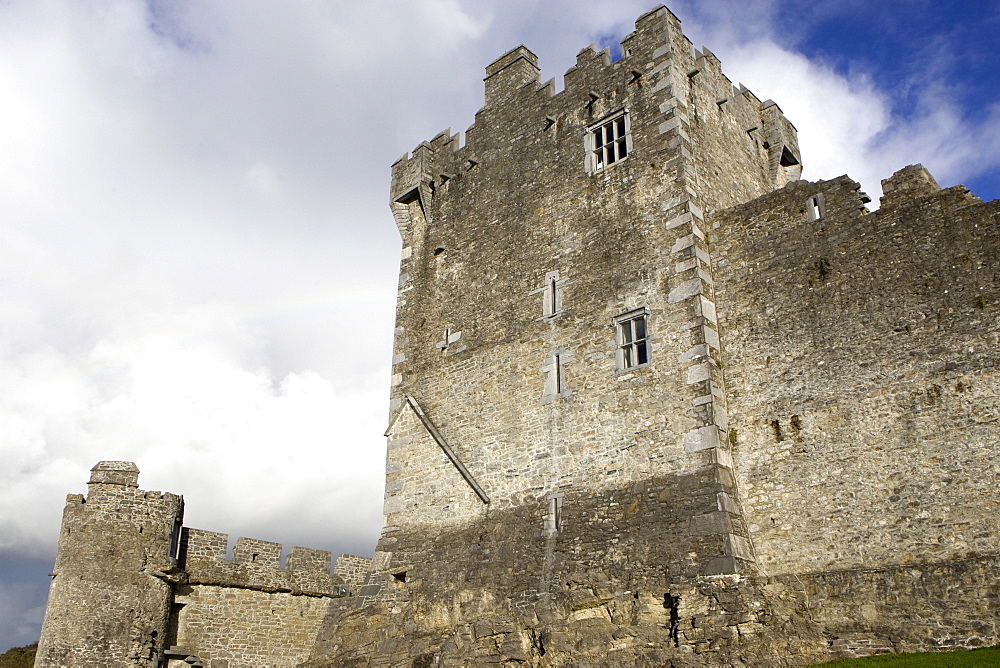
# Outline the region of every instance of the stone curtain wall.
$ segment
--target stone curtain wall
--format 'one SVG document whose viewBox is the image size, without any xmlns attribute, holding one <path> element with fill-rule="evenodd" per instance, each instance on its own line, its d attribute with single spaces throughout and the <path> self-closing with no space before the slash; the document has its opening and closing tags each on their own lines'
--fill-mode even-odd
<svg viewBox="0 0 1000 668">
<path fill-rule="evenodd" d="M 282 546 L 277 543 L 240 537 L 236 540 L 232 559 L 227 559 L 228 534 L 184 528 L 181 540 L 180 558 L 186 577 L 177 585 L 173 601 L 171 657 L 195 656 L 208 665 L 249 666 L 293 666 L 306 659 L 316 640 L 317 632 L 328 613 L 331 602 L 349 593 L 344 578 L 330 574 L 331 552 L 292 546 L 283 569 L 280 563 Z M 366 560 L 354 558 L 357 567 Z"/>
<path fill-rule="evenodd" d="M 225 534 L 184 527 L 181 539 L 180 560 L 190 583 L 232 586 L 270 591 L 290 591 L 324 596 L 343 595 L 344 580 L 337 575 L 330 575 L 331 552 L 292 546 L 287 556 L 285 568 L 280 565 L 282 544 L 240 537 L 236 540 L 232 560 L 228 559 L 226 553 L 229 536 Z"/>
<path fill-rule="evenodd" d="M 886 184 L 893 198 L 875 213 L 863 214 L 857 184 L 845 177 L 816 184 L 801 182 L 714 218 L 716 270 L 731 421 L 744 504 L 762 568 L 772 574 L 938 561 L 995 554 L 1000 526 L 1000 502 L 996 493 L 1000 381 L 997 371 L 1000 246 L 999 203 L 983 204 L 960 187 L 927 191 L 928 177 L 907 197 L 893 177 Z M 808 221 L 807 200 L 819 193 L 825 210 L 818 221 Z"/>
<path fill-rule="evenodd" d="M 926 652 L 997 645 L 1000 640 L 1000 558 L 993 555 L 944 562 L 885 566 L 881 568 L 823 572 L 776 577 L 771 584 L 774 591 L 797 592 L 805 604 L 805 613 L 831 640 L 830 651 L 839 656 L 857 656 L 887 652 Z"/>
<path fill-rule="evenodd" d="M 624 490 L 579 495 L 579 502 L 566 507 L 565 531 L 557 537 L 541 535 L 535 514 L 516 508 L 491 512 L 490 521 L 468 526 L 450 526 L 435 534 L 399 535 L 399 543 L 409 546 L 419 540 L 430 541 L 437 561 L 436 568 L 410 568 L 403 579 L 387 576 L 379 603 L 351 610 L 333 609 L 310 665 L 357 666 L 378 662 L 388 665 L 482 665 L 518 662 L 534 665 L 720 665 L 737 657 L 756 657 L 760 666 L 793 656 L 818 659 L 827 657 L 828 640 L 804 617 L 804 595 L 783 591 L 777 609 L 755 583 L 732 576 L 686 577 L 682 567 L 665 572 L 661 553 L 677 549 L 672 541 L 686 532 L 691 489 L 676 489 L 675 482 L 650 482 Z M 789 616 L 781 633 L 769 634 L 776 609 Z M 698 572 L 698 561 L 692 558 L 686 566 L 688 574 Z"/>
<path fill-rule="evenodd" d="M 333 603 L 348 599 L 347 580 L 359 589 L 372 560 L 343 554 L 337 561 L 347 578 L 330 574 L 331 553 L 293 546 L 281 567 L 281 544 L 245 538 L 237 538 L 232 559 L 227 559 L 228 534 L 181 527 L 184 501 L 177 495 L 138 489 L 138 469 L 132 462 L 101 462 L 93 468 L 87 496 L 72 494 L 67 497 L 52 588 L 36 662 L 38 666 L 157 665 L 162 658 L 168 665 L 182 667 L 199 660 L 204 665 L 253 666 L 294 666 L 308 657 Z"/>
<path fill-rule="evenodd" d="M 180 585 L 175 598 L 177 620 L 176 651 L 180 654 L 197 656 L 208 666 L 250 667 L 257 666 L 292 667 L 307 659 L 333 599 L 329 597 L 304 595 L 299 593 L 266 591 L 229 586 L 197 585 Z"/>
<path fill-rule="evenodd" d="M 510 608 L 496 588 L 485 591 L 446 586 L 434 597 L 409 599 L 411 615 L 400 614 L 404 607 L 372 606 L 334 614 L 309 666 L 361 666 L 377 660 L 388 665 L 481 664 L 514 661 L 534 666 L 579 664 L 612 665 L 806 665 L 835 659 L 893 652 L 933 651 L 996 645 L 1000 626 L 1000 559 L 983 557 L 940 564 L 903 565 L 753 578 L 721 576 L 674 583 L 668 592 L 621 589 L 616 582 L 581 573 L 566 577 L 559 584 L 562 591 L 549 607 L 537 604 L 538 592 L 528 592 Z M 480 542 L 485 552 L 500 545 L 498 540 Z"/>
</svg>

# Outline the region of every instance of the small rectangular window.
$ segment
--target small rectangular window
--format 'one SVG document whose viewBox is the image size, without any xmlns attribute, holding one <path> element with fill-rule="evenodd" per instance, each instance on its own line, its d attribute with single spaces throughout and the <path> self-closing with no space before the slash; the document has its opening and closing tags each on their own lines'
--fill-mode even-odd
<svg viewBox="0 0 1000 668">
<path fill-rule="evenodd" d="M 618 358 L 619 368 L 626 369 L 649 364 L 649 347 L 647 333 L 647 316 L 644 312 L 623 316 L 617 320 L 618 338 Z"/>
<path fill-rule="evenodd" d="M 588 160 L 588 171 L 593 173 L 622 160 L 629 154 L 630 145 L 629 122 L 627 112 L 621 112 L 616 116 L 590 128 L 587 138 Z"/>
</svg>

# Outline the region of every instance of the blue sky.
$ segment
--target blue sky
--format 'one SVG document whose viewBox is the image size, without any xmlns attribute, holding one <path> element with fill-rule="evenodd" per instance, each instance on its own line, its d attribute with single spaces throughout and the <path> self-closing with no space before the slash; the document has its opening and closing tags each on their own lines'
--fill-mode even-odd
<svg viewBox="0 0 1000 668">
<path fill-rule="evenodd" d="M 796 2 L 782 3 L 790 9 L 780 15 L 779 30 L 795 35 L 793 47 L 813 61 L 828 63 L 841 76 L 867 76 L 889 96 L 892 113 L 899 118 L 910 119 L 926 111 L 924 90 L 938 89 L 953 100 L 962 119 L 974 126 L 988 121 L 1000 100 L 1000 3 L 995 0 L 955 2 L 933 2 L 926 0 L 905 0 L 892 2 Z M 965 185 L 987 201 L 1000 196 L 997 189 L 1000 173 L 994 161 L 993 167 L 964 179 Z"/>
<path fill-rule="evenodd" d="M 397 157 L 447 127 L 463 132 L 481 105 L 483 67 L 519 42 L 540 55 L 543 79 L 560 78 L 586 44 L 621 40 L 651 5 L 645 1 L 397 0 L 366 4 L 331 0 L 268 1 L 12 0 L 0 4 L 0 178 L 0 323 L 0 650 L 37 639 L 65 493 L 84 492 L 89 468 L 101 458 L 137 461 L 141 487 L 185 494 L 188 526 L 325 549 L 370 554 L 380 526 L 384 442 L 399 239 L 387 205 L 388 167 Z M 708 45 L 732 80 L 778 102 L 799 131 L 806 179 L 832 178 L 848 172 L 877 201 L 880 180 L 909 163 L 922 161 L 945 187 L 963 183 L 985 200 L 1000 197 L 1000 101 L 997 90 L 999 2 L 845 2 L 682 0 L 670 5 L 696 46 Z"/>
</svg>

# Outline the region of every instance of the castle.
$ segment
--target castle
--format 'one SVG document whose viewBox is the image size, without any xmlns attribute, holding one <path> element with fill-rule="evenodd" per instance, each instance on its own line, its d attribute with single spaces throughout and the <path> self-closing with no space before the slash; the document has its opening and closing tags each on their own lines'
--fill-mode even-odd
<svg viewBox="0 0 1000 668">
<path fill-rule="evenodd" d="M 712 52 L 694 50 L 670 10 L 660 7 L 640 16 L 613 63 L 607 50 L 583 49 L 557 93 L 553 82 L 541 83 L 535 55 L 519 46 L 486 67 L 485 104 L 463 142 L 447 130 L 392 165 L 391 205 L 402 240 L 382 533 L 372 559 L 342 555 L 330 575 L 330 553 L 294 547 L 281 565 L 281 545 L 240 538 L 230 559 L 226 535 L 183 527 L 183 500 L 174 494 L 141 491 L 133 463 L 103 461 L 93 468 L 88 494 L 68 497 L 37 666 L 800 665 L 844 656 L 979 646 L 1000 643 L 1000 503 L 995 492 L 1000 441 L 998 289 L 1000 276 L 1000 202 L 983 203 L 960 186 L 942 190 L 919 164 L 885 179 L 880 210 L 869 213 L 860 186 L 845 176 L 817 183 L 801 181 L 796 131 L 777 105 L 729 82 Z"/>
</svg>

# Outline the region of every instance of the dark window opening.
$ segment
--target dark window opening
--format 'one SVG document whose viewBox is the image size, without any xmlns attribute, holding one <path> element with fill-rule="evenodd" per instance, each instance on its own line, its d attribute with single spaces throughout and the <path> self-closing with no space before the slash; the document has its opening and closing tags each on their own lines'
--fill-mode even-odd
<svg viewBox="0 0 1000 668">
<path fill-rule="evenodd" d="M 668 610 L 669 618 L 668 633 L 673 642 L 675 647 L 679 647 L 679 613 L 680 595 L 675 596 L 665 592 L 663 606 Z"/>
<path fill-rule="evenodd" d="M 182 525 L 180 519 L 175 519 L 175 520 L 171 533 L 168 551 L 168 556 L 175 559 L 180 559 L 180 538 L 182 529 Z"/>
<path fill-rule="evenodd" d="M 784 167 L 788 167 L 798 165 L 799 162 L 787 147 L 783 147 L 779 162 L 780 166 Z"/>
<path fill-rule="evenodd" d="M 781 428 L 779 420 L 776 419 L 771 421 L 771 426 L 774 433 L 775 440 L 778 442 L 784 441 L 784 435 Z"/>
<path fill-rule="evenodd" d="M 563 527 L 562 511 L 563 499 L 563 494 L 552 494 L 547 497 L 548 503 L 548 511 L 544 523 L 545 531 L 550 535 L 561 532 Z"/>
</svg>

